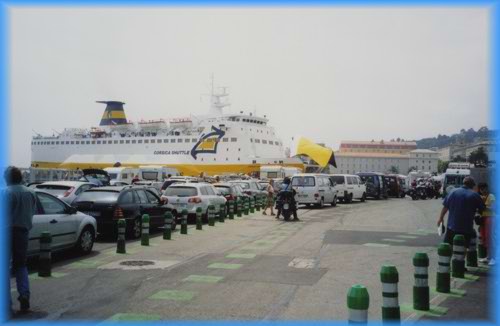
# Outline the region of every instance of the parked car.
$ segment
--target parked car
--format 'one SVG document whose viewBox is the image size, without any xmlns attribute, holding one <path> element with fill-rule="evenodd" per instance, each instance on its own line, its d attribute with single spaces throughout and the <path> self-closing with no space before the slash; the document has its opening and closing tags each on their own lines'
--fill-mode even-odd
<svg viewBox="0 0 500 326">
<path fill-rule="evenodd" d="M 337 191 L 334 186 L 328 175 L 324 174 L 297 174 L 292 177 L 291 181 L 292 187 L 297 191 L 296 200 L 298 204 L 305 204 L 307 207 L 313 204 L 321 208 L 327 203 L 331 204 L 331 206 L 337 206 Z"/>
<path fill-rule="evenodd" d="M 52 251 L 57 251 L 67 249 L 75 249 L 84 254 L 91 253 L 97 233 L 97 226 L 95 218 L 86 214 L 79 212 L 75 209 L 55 196 L 40 190 L 35 190 L 37 198 L 37 211 L 33 218 L 33 228 L 29 231 L 28 256 L 35 256 L 39 254 L 40 248 L 40 237 L 42 232 L 49 231 L 52 236 Z"/>
<path fill-rule="evenodd" d="M 66 203 L 70 205 L 81 193 L 95 186 L 94 184 L 88 182 L 72 181 L 49 181 L 51 182 L 46 182 L 34 186 L 35 189 L 42 190 L 57 197 L 62 200 Z"/>
<path fill-rule="evenodd" d="M 125 186 L 129 185 L 128 183 L 123 181 L 111 180 L 110 182 L 110 186 Z"/>
<path fill-rule="evenodd" d="M 226 199 L 222 196 L 217 195 L 216 190 L 213 185 L 206 183 L 186 183 L 182 184 L 176 184 L 172 185 L 165 190 L 162 196 L 162 200 L 172 205 L 179 212 L 186 208 L 188 212 L 188 221 L 191 222 L 195 221 L 196 215 L 196 209 L 201 206 L 202 209 L 204 222 L 208 220 L 208 209 L 209 205 L 214 205 L 216 213 L 219 213 L 221 204 L 226 204 Z"/>
<path fill-rule="evenodd" d="M 218 190 L 221 194 L 226 200 L 226 208 L 229 209 L 229 201 L 231 200 L 233 201 L 237 199 L 242 199 L 245 197 L 250 197 L 250 195 L 244 193 L 244 192 L 240 185 L 235 183 L 217 183 L 212 185 Z"/>
<path fill-rule="evenodd" d="M 393 197 L 400 198 L 404 198 L 405 196 L 405 191 L 400 181 L 400 178 L 396 175 L 388 175 L 385 177 L 388 196 Z"/>
<path fill-rule="evenodd" d="M 335 188 L 338 192 L 338 199 L 343 202 L 348 203 L 352 203 L 353 199 L 357 199 L 363 202 L 366 200 L 366 186 L 362 180 L 357 175 L 341 174 L 333 174 L 329 176 L 331 181 L 335 184 Z"/>
<path fill-rule="evenodd" d="M 184 183 L 195 182 L 195 183 L 199 182 L 198 179 L 191 177 L 172 177 L 168 179 L 167 179 L 164 181 L 162 186 L 161 187 L 161 191 L 163 191 L 169 187 L 170 185 L 178 183 Z"/>
<path fill-rule="evenodd" d="M 258 180 L 250 179 L 248 180 L 232 180 L 228 182 L 230 183 L 234 183 L 240 185 L 243 190 L 244 193 L 251 196 L 255 199 L 259 196 L 263 196 L 268 194 L 265 190 L 262 190 L 258 182 Z"/>
<path fill-rule="evenodd" d="M 383 198 L 387 198 L 387 189 L 384 182 L 383 174 L 374 172 L 370 172 L 366 173 L 356 173 L 366 185 L 366 191 L 367 197 L 378 199 Z"/>
<path fill-rule="evenodd" d="M 169 211 L 176 217 L 178 214 L 173 206 L 163 204 L 158 196 L 152 191 L 146 188 L 137 186 L 114 187 L 111 186 L 107 187 L 98 187 L 88 190 L 83 193 L 73 202 L 73 206 L 88 215 L 95 217 L 97 222 L 97 229 L 99 234 L 116 234 L 117 228 L 117 221 L 125 218 L 127 231 L 128 235 L 133 238 L 139 238 L 141 234 L 142 215 L 147 213 L 150 217 L 150 227 L 160 226 L 164 226 L 164 214 Z M 174 218 L 172 229 L 174 229 L 179 219 Z"/>
<path fill-rule="evenodd" d="M 91 183 L 97 186 L 108 186 L 110 185 L 110 181 L 111 179 L 109 175 L 105 170 L 99 169 L 82 169 L 83 175 L 79 181 L 83 181 Z"/>
</svg>

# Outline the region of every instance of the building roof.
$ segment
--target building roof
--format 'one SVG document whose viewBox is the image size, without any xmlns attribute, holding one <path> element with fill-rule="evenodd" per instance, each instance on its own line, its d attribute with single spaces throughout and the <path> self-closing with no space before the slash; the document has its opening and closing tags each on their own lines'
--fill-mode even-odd
<svg viewBox="0 0 500 326">
<path fill-rule="evenodd" d="M 414 150 L 409 153 L 425 153 L 434 154 L 438 154 L 438 152 L 426 149 L 416 149 L 418 150 Z"/>
<path fill-rule="evenodd" d="M 376 144 L 393 145 L 400 145 L 398 146 L 405 145 L 415 146 L 417 145 L 415 141 L 402 141 L 398 142 L 394 141 L 356 141 L 344 140 L 340 142 L 342 143 L 340 144 L 351 144 L 370 145 Z"/>
<path fill-rule="evenodd" d="M 335 157 L 348 157 L 369 158 L 392 158 L 405 159 L 409 159 L 408 155 L 392 153 L 388 153 L 358 152 L 334 152 Z"/>
</svg>

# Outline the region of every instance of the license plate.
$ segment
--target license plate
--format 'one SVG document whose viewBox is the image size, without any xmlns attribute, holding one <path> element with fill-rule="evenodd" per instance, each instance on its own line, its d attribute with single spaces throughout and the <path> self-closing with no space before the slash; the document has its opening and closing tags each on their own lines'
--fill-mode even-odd
<svg viewBox="0 0 500 326">
<path fill-rule="evenodd" d="M 102 215 L 100 214 L 102 213 L 93 211 L 89 211 L 87 212 L 83 212 L 84 214 L 89 215 L 94 217 L 98 217 Z"/>
<path fill-rule="evenodd" d="M 289 208 L 289 204 L 285 203 L 283 206 L 283 210 L 284 208 L 285 210 Z"/>
<path fill-rule="evenodd" d="M 299 194 L 298 197 L 303 198 L 308 197 L 308 195 L 304 194 Z"/>
<path fill-rule="evenodd" d="M 183 203 L 174 203 L 175 206 L 182 207 L 187 207 L 187 204 Z"/>
</svg>

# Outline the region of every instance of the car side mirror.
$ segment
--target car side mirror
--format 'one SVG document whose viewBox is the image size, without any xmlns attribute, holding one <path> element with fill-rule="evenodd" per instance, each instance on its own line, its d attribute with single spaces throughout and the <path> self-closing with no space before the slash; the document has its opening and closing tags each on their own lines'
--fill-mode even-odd
<svg viewBox="0 0 500 326">
<path fill-rule="evenodd" d="M 78 211 L 75 207 L 71 206 L 69 206 L 66 211 L 68 213 L 66 214 L 72 215 L 76 214 Z"/>
</svg>

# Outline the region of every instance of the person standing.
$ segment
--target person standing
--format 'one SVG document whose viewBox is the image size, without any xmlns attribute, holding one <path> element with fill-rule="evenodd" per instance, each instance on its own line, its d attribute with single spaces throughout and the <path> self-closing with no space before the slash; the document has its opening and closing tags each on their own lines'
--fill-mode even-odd
<svg viewBox="0 0 500 326">
<path fill-rule="evenodd" d="M 492 266 L 495 265 L 494 252 L 494 246 L 495 244 L 493 236 L 494 234 L 494 218 L 493 220 L 494 212 L 495 198 L 493 194 L 489 193 L 488 183 L 479 183 L 478 188 L 479 192 L 484 203 L 485 207 L 481 215 L 481 220 L 480 233 L 483 240 L 484 244 L 487 249 L 487 257 L 479 260 L 483 263 L 487 263 Z"/>
<path fill-rule="evenodd" d="M 266 206 L 263 211 L 263 215 L 267 215 L 266 212 L 269 207 L 271 211 L 271 216 L 273 216 L 275 215 L 273 210 L 274 202 L 274 183 L 273 179 L 270 179 L 268 184 L 266 187 L 267 196 L 266 199 Z"/>
<path fill-rule="evenodd" d="M 7 208 L 7 216 L 10 230 L 11 242 L 10 254 L 12 262 L 12 271 L 16 279 L 17 290 L 19 295 L 18 300 L 20 303 L 20 312 L 25 313 L 29 311 L 30 307 L 30 294 L 27 264 L 27 255 L 29 235 L 29 230 L 32 228 L 33 216 L 36 212 L 36 195 L 34 191 L 22 185 L 22 175 L 20 170 L 16 167 L 10 166 L 4 171 L 4 178 L 7 184 L 7 188 L 4 193 L 4 197 Z M 10 295 L 10 280 L 9 282 L 9 297 Z"/>
<path fill-rule="evenodd" d="M 463 235 L 465 239 L 465 248 L 468 248 L 470 240 L 475 231 L 474 228 L 474 218 L 477 211 L 481 212 L 484 210 L 485 206 L 481 198 L 478 193 L 473 191 L 475 184 L 473 177 L 465 177 L 463 181 L 463 186 L 449 193 L 443 201 L 443 207 L 437 222 L 438 227 L 442 223 L 447 212 L 449 213 L 444 241 L 445 242 L 451 245 L 453 244 L 453 239 L 455 235 Z"/>
</svg>

